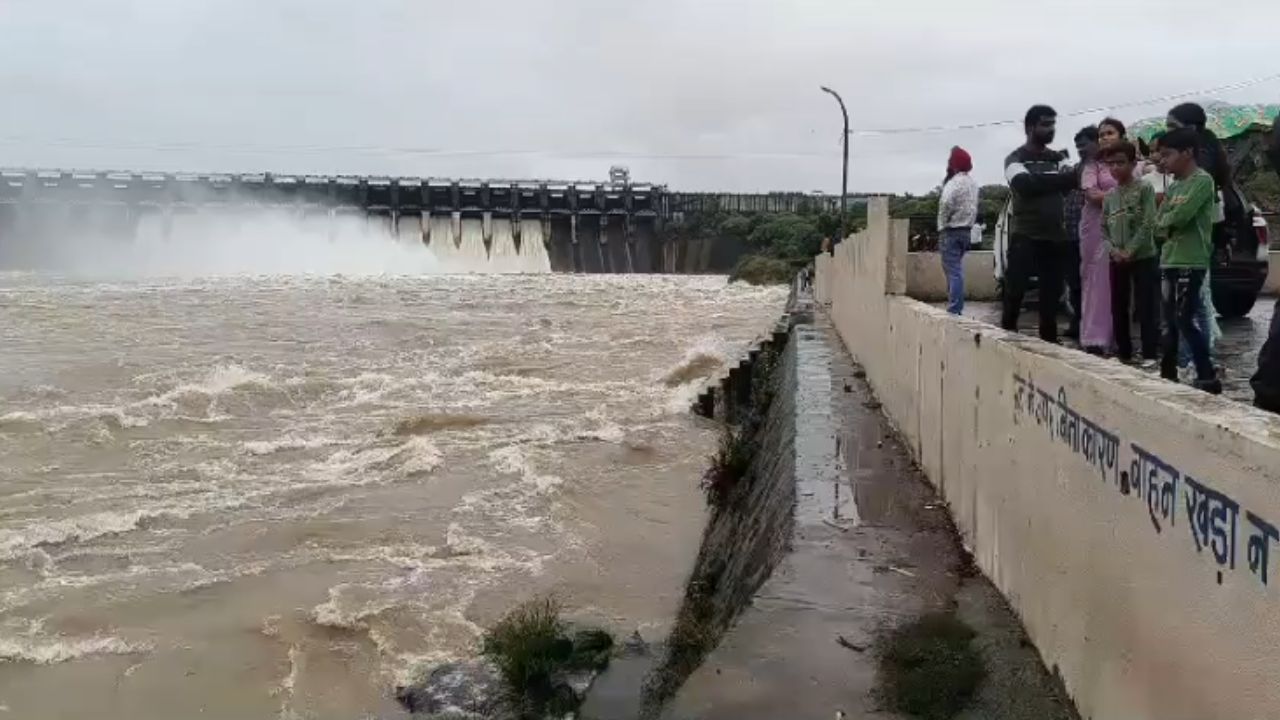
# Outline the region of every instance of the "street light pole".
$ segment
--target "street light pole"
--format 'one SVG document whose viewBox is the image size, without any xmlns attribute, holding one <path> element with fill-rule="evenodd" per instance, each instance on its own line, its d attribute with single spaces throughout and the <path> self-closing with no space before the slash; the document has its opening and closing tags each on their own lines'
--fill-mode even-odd
<svg viewBox="0 0 1280 720">
<path fill-rule="evenodd" d="M 843 155 L 840 212 L 840 236 L 837 240 L 837 244 L 845 239 L 847 231 L 847 194 L 849 155 L 848 149 L 849 135 L 849 120 L 847 110 L 843 100 L 837 92 L 826 86 L 821 86 L 821 90 L 833 96 L 839 104 L 843 119 L 842 151 Z M 836 243 L 832 243 L 833 250 Z"/>
</svg>

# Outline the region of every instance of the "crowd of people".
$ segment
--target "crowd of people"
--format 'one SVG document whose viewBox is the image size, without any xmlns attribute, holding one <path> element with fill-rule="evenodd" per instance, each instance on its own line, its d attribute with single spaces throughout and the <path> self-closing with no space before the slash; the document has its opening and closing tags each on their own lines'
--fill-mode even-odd
<svg viewBox="0 0 1280 720">
<path fill-rule="evenodd" d="M 1014 331 L 1033 277 L 1039 284 L 1039 336 L 1046 341 L 1059 343 L 1059 310 L 1065 290 L 1070 320 L 1065 333 L 1085 351 L 1148 367 L 1159 366 L 1162 377 L 1177 382 L 1180 368 L 1192 368 L 1194 387 L 1217 395 L 1223 389 L 1212 354 L 1219 332 L 1209 290 L 1209 275 L 1215 234 L 1242 209 L 1231 188 L 1226 152 L 1208 127 L 1205 110 L 1192 102 L 1175 106 L 1167 116 L 1167 128 L 1149 143 L 1129 138 L 1124 123 L 1112 117 L 1080 130 L 1074 137 L 1079 162 L 1071 163 L 1067 152 L 1051 149 L 1057 130 L 1057 113 L 1047 105 L 1034 105 L 1025 115 L 1026 142 L 1004 159 L 1005 176 L 1012 193 L 1001 324 Z M 951 154 L 939 204 L 942 264 L 948 281 L 948 311 L 960 314 L 964 299 L 962 260 L 978 210 L 978 186 L 969 176 L 973 166 L 970 154 L 956 147 Z M 1138 325 L 1138 344 L 1135 352 L 1132 327 Z"/>
</svg>

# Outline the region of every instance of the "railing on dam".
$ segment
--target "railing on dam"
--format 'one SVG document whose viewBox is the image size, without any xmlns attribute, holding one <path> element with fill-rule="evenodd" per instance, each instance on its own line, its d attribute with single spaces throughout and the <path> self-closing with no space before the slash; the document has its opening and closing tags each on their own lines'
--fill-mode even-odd
<svg viewBox="0 0 1280 720">
<path fill-rule="evenodd" d="M 303 176 L 272 174 L 196 174 L 17 170 L 0 172 L 0 202 L 115 203 L 157 205 L 215 205 L 219 204 L 297 206 L 359 209 L 374 213 L 446 212 L 479 213 L 484 211 L 524 216 L 590 214 L 657 216 L 665 188 L 656 185 L 545 181 L 451 180 L 397 177 Z"/>
<path fill-rule="evenodd" d="M 792 192 L 750 193 L 678 192 L 656 184 L 537 180 L 468 180 L 398 177 L 292 175 L 267 173 L 251 174 L 204 174 L 42 170 L 4 170 L 0 172 L 0 203 L 28 202 L 211 205 L 223 204 L 292 205 L 358 209 L 396 214 L 404 212 L 493 212 L 527 216 L 590 213 L 671 219 L 679 214 L 701 212 L 770 213 L 824 212 L 839 210 L 839 196 Z"/>
<path fill-rule="evenodd" d="M 716 212 L 776 214 L 781 213 L 838 212 L 840 205 L 840 196 L 811 193 L 782 192 L 749 194 L 678 192 L 664 194 L 661 212 L 664 217 L 674 217 L 681 213 Z M 851 199 L 851 202 L 865 202 L 860 199 Z"/>
</svg>

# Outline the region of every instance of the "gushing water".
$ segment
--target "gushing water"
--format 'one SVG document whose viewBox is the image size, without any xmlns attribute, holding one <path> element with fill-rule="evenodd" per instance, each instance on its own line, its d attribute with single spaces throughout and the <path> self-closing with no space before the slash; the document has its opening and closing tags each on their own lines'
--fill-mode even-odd
<svg viewBox="0 0 1280 720">
<path fill-rule="evenodd" d="M 293 211 L 279 208 L 228 207 L 146 212 L 105 218 L 19 205 L 17 222 L 0 230 L 6 239 L 0 257 L 3 268 L 49 271 L 74 277 L 110 278 L 325 274 L 541 273 L 551 271 L 539 221 L 522 222 L 524 242 L 517 243 L 510 219 L 492 219 L 490 243 L 485 242 L 483 220 L 433 216 L 425 229 L 420 215 L 392 217 Z"/>
<path fill-rule="evenodd" d="M 429 666 L 474 654 L 481 630 L 516 602 L 552 588 L 578 617 L 657 638 L 673 615 L 704 519 L 697 480 L 717 437 L 686 413 L 694 393 L 777 317 L 783 293 L 695 277 L 569 275 L 240 277 L 96 284 L 38 275 L 0 273 L 0 702 L 14 718 L 89 717 L 138 719 L 304 717 L 320 720 L 400 716 L 387 706 L 390 688 Z M 522 225 L 519 262 L 545 268 L 538 222 Z M 430 243 L 445 242 L 450 218 L 432 219 Z"/>
<path fill-rule="evenodd" d="M 459 246 L 459 256 L 465 267 L 470 268 L 488 266 L 488 251 L 484 241 L 483 222 L 479 219 L 462 219 L 461 224 L 461 234 Z"/>
<path fill-rule="evenodd" d="M 550 272 L 551 267 L 542 224 L 537 220 L 521 220 L 521 242 L 520 246 L 521 266 L 521 271 L 533 273 Z"/>
<path fill-rule="evenodd" d="M 420 215 L 405 215 L 397 218 L 396 236 L 400 243 L 410 247 L 426 247 L 425 239 L 422 224 L 422 219 Z"/>
<path fill-rule="evenodd" d="M 502 220 L 494 220 L 492 224 L 492 242 L 488 265 L 492 272 L 502 273 L 522 272 L 519 253 L 514 240 L 514 235 L 510 221 Z"/>
<path fill-rule="evenodd" d="M 487 247 L 484 241 L 483 220 L 467 218 L 459 221 L 447 216 L 441 217 L 430 218 L 428 235 L 430 248 L 442 271 L 456 273 L 547 273 L 551 272 L 550 259 L 545 246 L 542 223 L 537 220 L 521 220 L 521 237 L 518 247 L 510 220 L 494 218 L 491 222 L 492 241 Z"/>
</svg>

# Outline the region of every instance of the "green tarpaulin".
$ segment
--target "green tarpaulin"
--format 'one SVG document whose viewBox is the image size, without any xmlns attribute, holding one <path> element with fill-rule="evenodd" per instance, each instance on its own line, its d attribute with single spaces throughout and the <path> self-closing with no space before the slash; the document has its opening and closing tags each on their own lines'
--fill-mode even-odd
<svg viewBox="0 0 1280 720">
<path fill-rule="evenodd" d="M 1224 103 L 1211 103 L 1204 105 L 1208 120 L 1207 127 L 1221 139 L 1227 139 L 1244 133 L 1252 129 L 1269 129 L 1280 115 L 1280 104 L 1264 104 L 1236 105 Z M 1129 126 L 1129 136 L 1149 141 L 1157 132 L 1166 129 L 1166 118 L 1162 116 L 1138 121 Z"/>
</svg>

